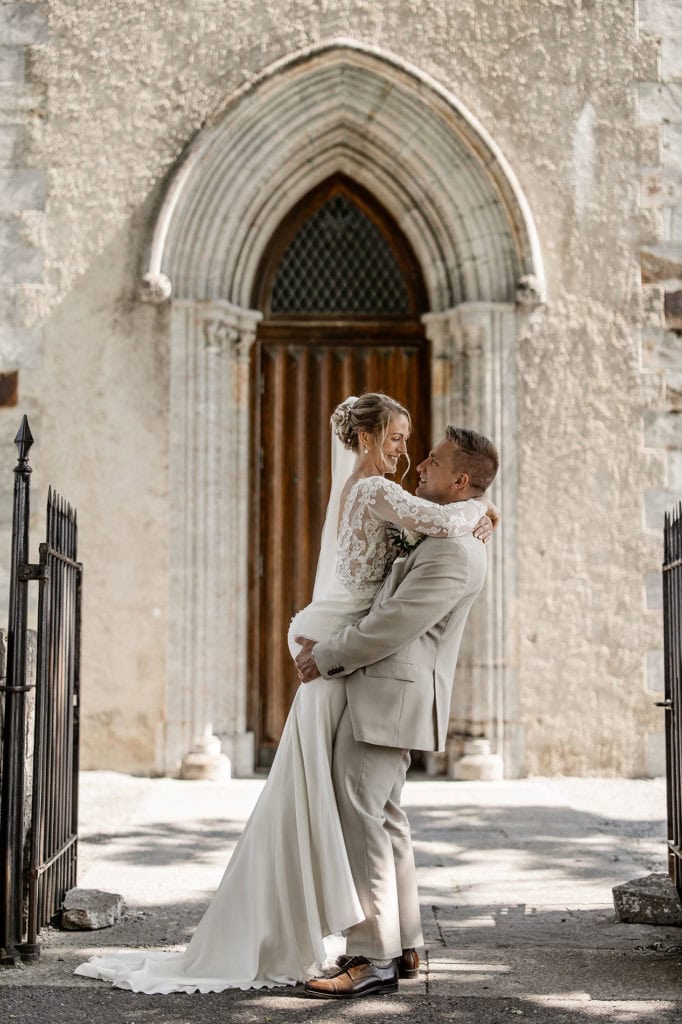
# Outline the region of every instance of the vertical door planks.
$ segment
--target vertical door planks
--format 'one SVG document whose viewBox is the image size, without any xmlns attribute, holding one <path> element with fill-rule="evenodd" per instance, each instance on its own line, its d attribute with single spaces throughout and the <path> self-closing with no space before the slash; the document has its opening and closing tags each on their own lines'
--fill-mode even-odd
<svg viewBox="0 0 682 1024">
<path fill-rule="evenodd" d="M 405 486 L 414 487 L 414 467 L 428 449 L 430 417 L 427 344 L 420 330 L 402 331 L 398 341 L 349 338 L 297 337 L 295 329 L 269 334 L 267 325 L 262 328 L 254 355 L 253 372 L 260 375 L 260 384 L 253 387 L 252 438 L 259 450 L 252 453 L 254 503 L 251 560 L 250 615 L 250 727 L 256 731 L 258 764 L 266 768 L 271 763 L 298 681 L 288 650 L 286 634 L 292 615 L 311 600 L 320 540 L 331 479 L 329 416 L 337 404 L 349 395 L 378 390 L 386 392 L 405 404 L 414 414 L 414 431 L 409 444 L 412 469 Z"/>
</svg>

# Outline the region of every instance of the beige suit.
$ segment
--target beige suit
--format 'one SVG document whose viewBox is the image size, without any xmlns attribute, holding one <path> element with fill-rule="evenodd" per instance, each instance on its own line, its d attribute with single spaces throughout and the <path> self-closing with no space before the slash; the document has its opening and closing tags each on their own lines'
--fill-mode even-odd
<svg viewBox="0 0 682 1024">
<path fill-rule="evenodd" d="M 329 639 L 315 645 L 313 654 L 322 676 L 346 685 L 348 705 L 339 725 L 334 748 L 334 783 L 349 859 L 366 920 L 348 932 L 348 953 L 380 958 L 398 957 L 402 948 L 422 945 L 418 897 L 409 823 L 399 803 L 411 749 L 444 750 L 456 662 L 467 615 L 484 582 L 487 562 L 485 546 L 470 535 L 455 539 L 426 538 L 406 559 L 398 559 L 366 616 Z"/>
</svg>

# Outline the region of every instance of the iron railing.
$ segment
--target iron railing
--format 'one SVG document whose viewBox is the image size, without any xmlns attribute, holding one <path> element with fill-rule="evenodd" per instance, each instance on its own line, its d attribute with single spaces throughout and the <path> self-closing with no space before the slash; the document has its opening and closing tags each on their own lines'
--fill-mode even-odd
<svg viewBox="0 0 682 1024">
<path fill-rule="evenodd" d="M 40 545 L 40 578 L 46 580 L 40 591 L 37 651 L 37 690 L 35 722 L 34 774 L 29 872 L 28 944 L 34 944 L 41 925 L 47 923 L 60 909 L 65 892 L 76 884 L 78 804 L 81 600 L 82 566 L 77 560 L 77 522 L 75 510 L 50 489 L 47 504 L 47 541 Z"/>
<path fill-rule="evenodd" d="M 6 676 L 4 690 L 2 781 L 0 797 L 0 962 L 13 964 L 22 953 L 24 888 L 25 792 L 25 771 L 27 694 L 33 685 L 26 679 L 27 588 L 21 580 L 19 570 L 28 560 L 28 529 L 30 506 L 30 469 L 28 456 L 33 440 L 25 416 L 16 439 L 19 457 L 14 473 L 14 490 Z"/>
<path fill-rule="evenodd" d="M 79 735 L 81 593 L 82 566 L 77 560 L 77 523 L 75 511 L 51 489 L 48 494 L 46 542 L 41 544 L 39 564 L 28 561 L 30 477 L 28 454 L 33 441 L 26 416 L 15 441 L 20 455 L 15 471 L 15 482 L 6 683 L 4 691 L 3 767 L 0 800 L 0 962 L 8 964 L 36 959 L 39 953 L 38 932 L 59 911 L 66 891 L 76 884 Z M 35 683 L 27 678 L 27 627 L 28 585 L 32 581 L 40 582 Z M 26 821 L 25 804 L 26 724 L 27 694 L 35 687 L 35 700 L 30 815 Z"/>
<path fill-rule="evenodd" d="M 682 900 L 682 502 L 676 508 L 665 514 L 664 528 L 663 598 L 665 678 L 664 701 L 658 704 L 666 709 L 665 733 L 666 737 L 668 843 L 668 869 L 679 895 Z"/>
</svg>

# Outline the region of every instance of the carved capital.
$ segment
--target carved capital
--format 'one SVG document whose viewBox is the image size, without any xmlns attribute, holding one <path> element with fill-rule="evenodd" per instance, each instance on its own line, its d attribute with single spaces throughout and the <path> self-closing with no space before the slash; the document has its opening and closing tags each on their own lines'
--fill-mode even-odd
<svg viewBox="0 0 682 1024">
<path fill-rule="evenodd" d="M 240 337 L 239 350 L 239 357 L 241 360 L 248 361 L 251 348 L 256 338 L 256 328 L 250 326 L 242 329 Z"/>
<path fill-rule="evenodd" d="M 221 354 L 228 349 L 235 351 L 239 349 L 240 335 L 236 327 L 221 319 L 208 319 L 203 322 L 203 332 L 206 351 Z"/>
<path fill-rule="evenodd" d="M 148 272 L 143 277 L 140 283 L 139 294 L 141 301 L 153 304 L 161 304 L 168 300 L 171 296 L 172 290 L 172 285 L 169 279 L 164 273 Z"/>
<path fill-rule="evenodd" d="M 439 313 L 429 313 L 422 316 L 422 321 L 424 325 L 426 335 L 431 343 L 432 359 L 444 361 L 451 359 L 452 354 L 451 333 L 452 335 L 449 313 L 437 312 Z"/>
<path fill-rule="evenodd" d="M 257 326 L 263 316 L 260 312 L 242 308 L 225 301 L 220 301 L 196 307 L 200 315 L 206 351 L 219 354 L 228 351 L 240 362 L 248 361 L 251 347 L 256 338 Z"/>
</svg>

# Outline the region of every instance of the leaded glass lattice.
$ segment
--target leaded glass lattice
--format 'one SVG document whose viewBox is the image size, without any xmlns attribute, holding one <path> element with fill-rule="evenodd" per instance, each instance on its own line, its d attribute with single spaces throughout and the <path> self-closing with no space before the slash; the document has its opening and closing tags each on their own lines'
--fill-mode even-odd
<svg viewBox="0 0 682 1024">
<path fill-rule="evenodd" d="M 355 203 L 338 193 L 332 197 L 305 222 L 286 249 L 275 278 L 271 301 L 271 312 L 323 313 L 342 312 L 357 314 L 395 314 L 408 312 L 408 293 L 401 270 L 395 255 L 383 234 Z"/>
</svg>

